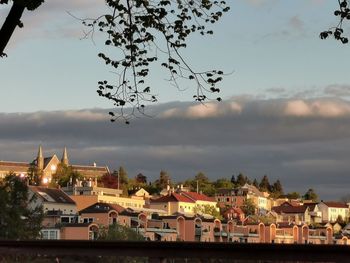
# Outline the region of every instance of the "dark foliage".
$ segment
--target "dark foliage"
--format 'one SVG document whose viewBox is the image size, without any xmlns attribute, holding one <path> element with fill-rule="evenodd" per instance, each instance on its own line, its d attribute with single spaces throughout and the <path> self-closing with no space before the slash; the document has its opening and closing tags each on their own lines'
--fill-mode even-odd
<svg viewBox="0 0 350 263">
<path fill-rule="evenodd" d="M 321 39 L 325 39 L 333 35 L 334 39 L 340 41 L 344 44 L 348 43 L 348 37 L 343 36 L 344 30 L 344 25 L 347 20 L 350 20 L 350 10 L 348 0 L 338 0 L 339 5 L 339 9 L 335 10 L 334 13 L 335 16 L 339 17 L 339 21 L 338 25 L 320 33 L 320 37 Z"/>
</svg>

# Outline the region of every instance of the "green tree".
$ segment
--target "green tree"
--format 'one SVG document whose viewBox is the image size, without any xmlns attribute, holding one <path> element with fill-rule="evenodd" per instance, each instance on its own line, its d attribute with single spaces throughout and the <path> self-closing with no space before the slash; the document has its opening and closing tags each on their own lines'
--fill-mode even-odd
<svg viewBox="0 0 350 263">
<path fill-rule="evenodd" d="M 292 193 L 289 193 L 285 196 L 289 199 L 298 199 L 302 196 L 297 192 L 290 192 Z"/>
<path fill-rule="evenodd" d="M 215 218 L 222 220 L 223 218 L 217 208 L 213 206 L 207 204 L 205 205 L 195 205 L 194 209 L 193 207 L 193 212 L 196 214 L 201 214 L 199 215 L 205 214 L 213 216 Z"/>
<path fill-rule="evenodd" d="M 135 230 L 129 227 L 115 223 L 113 224 L 108 226 L 108 228 L 104 227 L 100 227 L 99 231 L 98 240 L 108 240 L 113 241 L 111 240 L 120 241 L 144 241 L 145 239 L 142 235 Z"/>
<path fill-rule="evenodd" d="M 221 178 L 217 179 L 214 183 L 214 187 L 217 189 L 223 188 L 230 189 L 234 187 L 234 184 L 229 180 L 225 178 Z"/>
<path fill-rule="evenodd" d="M 271 188 L 271 186 L 269 182 L 268 176 L 266 175 L 264 175 L 259 185 L 259 190 L 265 192 L 269 192 Z"/>
<path fill-rule="evenodd" d="M 318 200 L 318 196 L 315 191 L 311 188 L 304 194 L 303 199 L 306 200 L 311 200 L 315 202 L 319 201 Z"/>
<path fill-rule="evenodd" d="M 155 185 L 159 192 L 162 190 L 167 188 L 167 185 L 171 185 L 170 175 L 165 170 L 161 170 L 160 172 L 159 179 L 158 178 L 155 182 Z"/>
<path fill-rule="evenodd" d="M 126 170 L 123 166 L 120 166 L 117 173 L 118 177 L 118 181 L 119 189 L 121 189 L 123 191 L 123 195 L 126 196 L 128 196 L 129 184 L 128 174 Z"/>
<path fill-rule="evenodd" d="M 199 192 L 209 196 L 214 196 L 216 191 L 215 192 L 215 187 L 213 183 L 209 181 L 208 177 L 202 172 L 199 172 L 194 178 L 194 179 L 192 182 L 192 186 L 197 192 L 197 183 L 198 185 L 198 190 Z"/>
<path fill-rule="evenodd" d="M 37 185 L 37 186 L 41 184 L 42 180 L 43 172 L 39 169 L 33 164 L 30 164 L 30 165 L 27 172 L 27 177 L 29 185 Z"/>
<path fill-rule="evenodd" d="M 143 185 L 147 184 L 147 177 L 141 173 L 137 174 L 139 175 L 136 175 L 135 179 L 136 183 L 141 184 L 139 185 Z"/>
<path fill-rule="evenodd" d="M 253 180 L 253 184 L 252 182 L 253 186 L 255 186 L 257 188 L 259 188 L 259 184 L 256 178 Z"/>
<path fill-rule="evenodd" d="M 236 179 L 234 174 L 231 176 L 231 180 L 230 180 L 233 185 L 236 185 Z"/>
<path fill-rule="evenodd" d="M 73 185 L 77 183 L 77 180 L 82 180 L 84 179 L 83 175 L 76 171 L 70 166 L 60 163 L 57 167 L 55 174 L 52 177 L 51 186 L 59 185 L 63 187 L 69 185 Z"/>
<path fill-rule="evenodd" d="M 29 192 L 28 187 L 25 181 L 13 173 L 9 173 L 0 183 L 0 239 L 34 239 L 40 236 L 41 225 L 43 218 L 43 211 L 41 206 L 33 206 L 36 197 L 34 195 L 29 198 Z"/>
<path fill-rule="evenodd" d="M 239 173 L 238 177 L 237 175 L 236 186 L 239 187 L 245 185 L 247 183 L 248 179 L 246 176 L 241 173 Z"/>
<path fill-rule="evenodd" d="M 241 208 L 245 215 L 246 216 L 254 215 L 256 213 L 256 209 L 257 209 L 253 201 L 254 200 L 248 199 L 247 199 L 243 202 L 243 206 Z"/>
<path fill-rule="evenodd" d="M 281 182 L 278 180 L 277 179 L 275 183 L 274 181 L 274 183 L 271 187 L 271 197 L 276 198 L 281 197 L 279 196 L 283 195 L 283 188 Z"/>
</svg>

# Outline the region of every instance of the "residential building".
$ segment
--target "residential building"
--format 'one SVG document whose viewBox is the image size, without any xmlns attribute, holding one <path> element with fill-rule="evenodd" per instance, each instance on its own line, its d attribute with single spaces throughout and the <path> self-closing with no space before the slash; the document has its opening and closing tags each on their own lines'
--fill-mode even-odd
<svg viewBox="0 0 350 263">
<path fill-rule="evenodd" d="M 342 220 L 345 220 L 349 218 L 349 207 L 347 204 L 339 202 L 325 202 L 321 201 L 318 205 L 319 209 L 322 213 L 322 221 L 325 222 L 335 222 L 340 216 Z"/>
<path fill-rule="evenodd" d="M 29 198 L 30 202 L 29 206 L 34 207 L 40 206 L 43 208 L 44 216 L 41 233 L 43 239 L 61 239 L 61 230 L 60 225 L 64 224 L 68 224 L 77 223 L 78 219 L 77 214 L 77 207 L 74 201 L 66 194 L 62 190 L 53 188 L 42 187 L 36 186 L 29 186 Z"/>
<path fill-rule="evenodd" d="M 309 206 L 299 205 L 293 205 L 289 202 L 285 202 L 279 206 L 273 207 L 271 212 L 275 212 L 277 215 L 277 222 L 289 223 L 293 223 L 298 225 L 301 224 L 310 224 L 311 220 L 310 214 L 309 211 L 310 210 Z"/>
<path fill-rule="evenodd" d="M 214 199 L 207 196 L 206 195 L 193 192 L 181 192 L 179 193 L 171 192 L 167 195 L 163 196 L 156 199 L 150 199 L 150 208 L 162 210 L 166 211 L 169 216 L 175 213 L 188 214 L 194 215 L 196 208 L 203 208 L 207 206 L 213 207 L 218 210 L 216 201 Z"/>
</svg>

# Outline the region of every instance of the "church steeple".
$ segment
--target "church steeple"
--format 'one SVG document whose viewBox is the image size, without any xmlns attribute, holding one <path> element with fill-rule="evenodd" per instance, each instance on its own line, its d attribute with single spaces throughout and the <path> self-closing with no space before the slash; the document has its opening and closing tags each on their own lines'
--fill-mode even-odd
<svg viewBox="0 0 350 263">
<path fill-rule="evenodd" d="M 62 163 L 63 164 L 67 166 L 69 165 L 69 163 L 67 151 L 66 147 L 64 147 L 64 149 L 61 161 Z"/>
<path fill-rule="evenodd" d="M 39 170 L 43 170 L 44 166 L 44 159 L 43 154 L 42 147 L 40 144 L 37 157 L 37 167 Z"/>
</svg>

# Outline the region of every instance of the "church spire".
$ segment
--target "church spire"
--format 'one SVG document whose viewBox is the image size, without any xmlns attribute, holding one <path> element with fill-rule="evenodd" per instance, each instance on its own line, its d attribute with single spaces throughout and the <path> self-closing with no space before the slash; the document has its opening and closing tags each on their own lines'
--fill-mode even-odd
<svg viewBox="0 0 350 263">
<path fill-rule="evenodd" d="M 44 159 L 43 154 L 42 147 L 40 144 L 39 147 L 37 158 L 37 167 L 39 170 L 43 170 L 44 166 Z"/>
<path fill-rule="evenodd" d="M 67 151 L 66 147 L 64 147 L 64 149 L 61 161 L 62 163 L 63 164 L 67 166 L 69 165 L 69 163 Z"/>
</svg>

